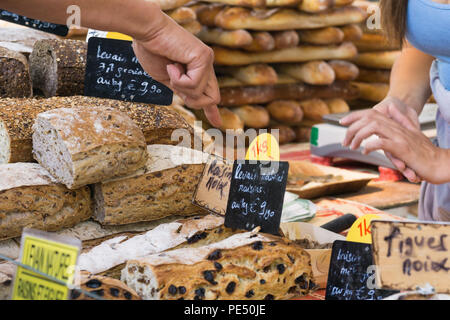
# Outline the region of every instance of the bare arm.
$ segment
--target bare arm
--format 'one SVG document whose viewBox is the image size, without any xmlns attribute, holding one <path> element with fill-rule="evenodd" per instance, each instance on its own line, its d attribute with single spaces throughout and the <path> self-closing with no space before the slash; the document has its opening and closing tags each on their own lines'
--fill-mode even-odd
<svg viewBox="0 0 450 320">
<path fill-rule="evenodd" d="M 158 5 L 145 0 L 0 0 L 0 7 L 13 12 L 33 18 L 55 23 L 64 24 L 69 16 L 67 10 L 69 6 L 76 5 L 80 8 L 81 18 L 81 25 L 88 28 L 125 33 L 133 38 L 133 49 L 144 70 L 156 80 L 168 86 L 181 96 L 188 107 L 196 109 L 203 109 L 208 120 L 215 126 L 221 126 L 221 121 L 217 106 L 220 100 L 220 95 L 216 77 L 213 68 L 214 55 L 212 50 L 198 39 L 176 23 L 161 11 Z"/>
</svg>

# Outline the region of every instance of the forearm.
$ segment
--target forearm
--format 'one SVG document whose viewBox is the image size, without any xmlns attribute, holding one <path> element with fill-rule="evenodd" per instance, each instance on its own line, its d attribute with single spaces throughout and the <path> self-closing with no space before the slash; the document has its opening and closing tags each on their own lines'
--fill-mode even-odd
<svg viewBox="0 0 450 320">
<path fill-rule="evenodd" d="M 67 13 L 67 8 L 72 5 L 77 5 L 80 9 L 80 22 L 81 26 L 100 30 L 120 32 L 131 36 L 138 39 L 141 39 L 152 33 L 157 33 L 167 22 L 167 16 L 164 15 L 156 4 L 143 0 L 0 0 L 1 8 L 23 15 L 33 18 L 60 24 L 66 24 L 68 16 L 72 13 Z"/>
<path fill-rule="evenodd" d="M 436 158 L 436 162 L 433 168 L 434 172 L 434 181 L 431 181 L 432 183 L 437 184 L 450 183 L 450 149 L 441 149 L 441 147 L 438 151 L 438 154 Z"/>
<path fill-rule="evenodd" d="M 401 55 L 394 65 L 391 73 L 390 88 L 388 95 L 399 99 L 409 106 L 416 110 L 418 114 L 420 114 L 424 105 L 431 95 L 429 73 L 432 62 L 434 58 L 410 46 L 406 46 L 403 50 Z"/>
</svg>

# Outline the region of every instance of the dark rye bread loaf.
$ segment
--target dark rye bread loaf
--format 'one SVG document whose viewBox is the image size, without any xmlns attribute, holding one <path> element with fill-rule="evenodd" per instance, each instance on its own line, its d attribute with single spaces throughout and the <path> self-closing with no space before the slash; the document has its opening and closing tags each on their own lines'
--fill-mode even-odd
<svg viewBox="0 0 450 320">
<path fill-rule="evenodd" d="M 175 145 L 179 143 L 178 141 L 172 141 L 171 137 L 174 130 L 179 129 L 185 129 L 191 136 L 191 141 L 193 141 L 194 130 L 180 115 L 166 107 L 139 103 L 124 102 L 116 100 L 104 99 L 80 96 L 72 97 L 55 97 L 47 99 L 2 99 L 0 102 L 0 163 L 17 162 L 30 162 L 34 161 L 32 155 L 32 126 L 36 117 L 39 113 L 58 108 L 70 108 L 78 106 L 94 106 L 111 107 L 127 114 L 139 127 L 143 131 L 145 138 L 147 144 L 168 144 Z"/>
<path fill-rule="evenodd" d="M 32 96 L 32 86 L 30 74 L 27 60 L 25 56 L 18 52 L 10 50 L 0 46 L 0 98 L 26 98 Z"/>
<path fill-rule="evenodd" d="M 85 41 L 69 40 L 40 40 L 35 43 L 30 58 L 30 70 L 34 88 L 40 90 L 46 97 L 82 95 L 84 90 L 84 85 L 87 49 L 87 45 Z"/>
</svg>

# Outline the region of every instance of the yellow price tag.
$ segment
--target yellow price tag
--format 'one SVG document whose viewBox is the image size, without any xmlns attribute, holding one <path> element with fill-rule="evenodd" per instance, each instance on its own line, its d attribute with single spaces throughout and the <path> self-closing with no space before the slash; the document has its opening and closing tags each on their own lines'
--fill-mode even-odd
<svg viewBox="0 0 450 320">
<path fill-rule="evenodd" d="M 346 241 L 349 241 L 370 244 L 372 243 L 371 229 L 370 224 L 371 221 L 377 219 L 381 219 L 381 217 L 375 214 L 367 214 L 357 219 L 351 227 L 347 235 Z"/>
<path fill-rule="evenodd" d="M 132 37 L 129 36 L 121 33 L 115 32 L 108 32 L 106 36 L 106 38 L 113 39 L 122 40 L 131 41 L 133 40 Z"/>
<path fill-rule="evenodd" d="M 75 268 L 80 248 L 76 246 L 54 241 L 37 236 L 29 235 L 24 233 L 22 240 L 22 251 L 21 260 L 22 264 L 32 267 L 34 269 L 68 284 L 73 284 Z M 28 270 L 18 265 L 15 278 L 12 299 L 16 300 L 68 300 L 69 288 L 37 273 Z"/>
<path fill-rule="evenodd" d="M 258 136 L 253 140 L 248 149 L 246 156 L 246 160 L 252 160 L 273 161 L 280 161 L 280 155 L 279 146 L 277 141 L 270 133 L 265 133 Z"/>
</svg>

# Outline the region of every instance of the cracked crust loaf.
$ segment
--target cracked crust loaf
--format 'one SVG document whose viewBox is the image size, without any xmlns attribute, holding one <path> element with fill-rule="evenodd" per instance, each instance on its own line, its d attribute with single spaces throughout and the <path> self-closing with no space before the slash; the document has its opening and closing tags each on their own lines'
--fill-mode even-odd
<svg viewBox="0 0 450 320">
<path fill-rule="evenodd" d="M 136 222 L 157 220 L 172 215 L 187 216 L 207 212 L 192 204 L 193 195 L 200 178 L 209 155 L 200 151 L 176 146 L 160 145 L 150 145 L 147 147 L 149 158 L 146 167 L 143 171 L 130 176 L 94 184 L 95 213 L 93 217 L 103 225 L 114 225 L 127 224 Z"/>
<path fill-rule="evenodd" d="M 136 123 L 143 132 L 147 144 L 166 144 L 175 145 L 180 142 L 178 139 L 172 140 L 172 135 L 176 129 L 183 129 L 191 139 L 189 143 L 194 144 L 194 129 L 179 114 L 167 107 L 151 105 L 150 104 L 126 102 L 109 99 L 104 99 L 80 96 L 73 96 L 71 97 L 55 97 L 47 99 L 4 99 L 0 100 L 0 163 L 17 162 L 33 162 L 32 149 L 32 126 L 35 120 L 36 116 L 40 113 L 59 108 L 71 108 L 79 106 L 93 106 L 110 107 L 125 113 Z"/>
<path fill-rule="evenodd" d="M 61 183 L 72 189 L 115 177 L 127 175 L 144 167 L 148 157 L 144 135 L 137 125 L 125 114 L 112 108 L 92 107 L 78 107 L 74 108 L 61 108 L 45 112 L 38 115 L 33 126 L 33 157 Z"/>
<path fill-rule="evenodd" d="M 39 165 L 34 163 L 17 163 L 0 165 L 0 240 L 20 236 L 24 227 L 34 228 L 47 231 L 55 231 L 70 227 L 82 221 L 89 219 L 92 214 L 91 198 L 89 188 L 85 187 L 75 190 L 70 190 L 60 184 L 43 168 Z"/>
<path fill-rule="evenodd" d="M 13 51 L 3 47 L 0 47 L 0 97 L 5 98 L 11 97 L 26 98 L 32 96 L 32 85 L 27 58 L 19 52 Z"/>
<path fill-rule="evenodd" d="M 130 260 L 122 271 L 121 280 L 136 291 L 144 300 L 184 299 L 188 300 L 243 299 L 267 300 L 274 299 L 287 299 L 297 295 L 306 294 L 314 284 L 311 282 L 312 274 L 309 254 L 299 246 L 282 238 L 264 234 L 255 234 L 251 232 L 237 234 L 214 244 L 197 248 L 184 248 L 153 255 L 140 259 Z"/>
</svg>

